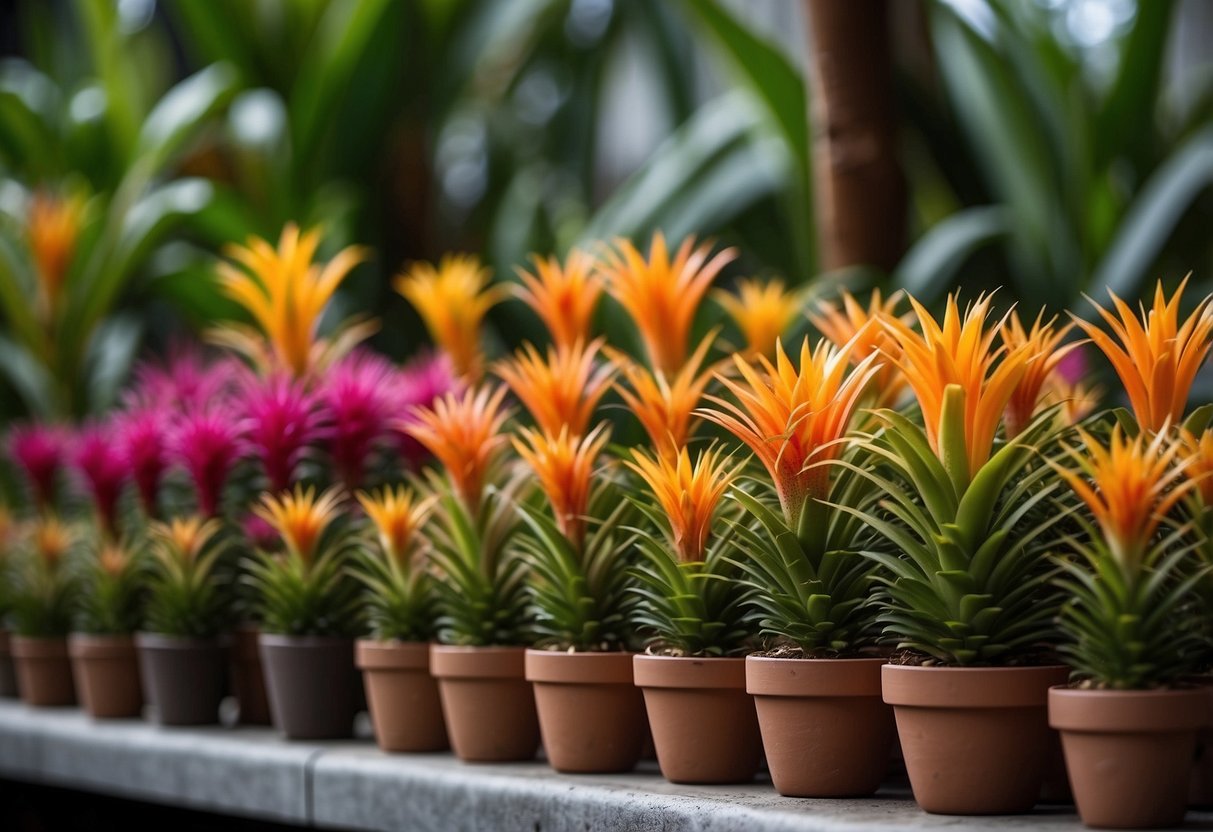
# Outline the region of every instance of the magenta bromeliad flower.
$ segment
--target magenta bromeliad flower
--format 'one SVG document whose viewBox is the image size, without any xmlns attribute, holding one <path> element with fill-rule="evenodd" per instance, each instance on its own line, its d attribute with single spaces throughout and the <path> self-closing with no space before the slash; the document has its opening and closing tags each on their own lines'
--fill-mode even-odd
<svg viewBox="0 0 1213 832">
<path fill-rule="evenodd" d="M 229 405 L 221 403 L 198 406 L 183 413 L 171 437 L 170 448 L 172 458 L 184 468 L 193 484 L 200 513 L 207 517 L 214 517 L 218 512 L 222 493 L 235 462 L 242 455 L 243 445 L 237 420 Z"/>
<path fill-rule="evenodd" d="M 239 426 L 252 454 L 260 461 L 272 492 L 286 490 L 295 480 L 296 470 L 310 446 L 321 438 L 324 432 L 320 423 L 319 397 L 307 389 L 304 382 L 286 374 L 279 373 L 264 378 L 247 373 L 240 384 L 237 402 L 240 409 Z"/>
<path fill-rule="evenodd" d="M 352 353 L 330 368 L 320 383 L 319 394 L 323 409 L 325 434 L 323 442 L 331 460 L 336 478 L 351 490 L 361 487 L 372 454 L 389 440 L 395 402 L 392 395 L 394 366 L 378 354 L 360 350 Z"/>
<path fill-rule="evenodd" d="M 111 538 L 115 536 L 117 529 L 118 502 L 126 480 L 127 466 L 120 447 L 116 440 L 116 431 L 113 422 L 95 422 L 81 427 L 76 434 L 71 450 L 71 462 L 93 502 L 102 531 Z"/>
<path fill-rule="evenodd" d="M 271 524 L 258 514 L 250 512 L 243 517 L 240 524 L 244 537 L 253 549 L 263 551 L 272 551 L 280 547 L 281 537 Z"/>
<path fill-rule="evenodd" d="M 40 510 L 50 508 L 54 503 L 59 475 L 66 461 L 69 439 L 68 433 L 60 426 L 38 423 L 29 423 L 12 428 L 9 439 L 9 446 L 12 457 L 27 477 L 35 506 Z"/>
<path fill-rule="evenodd" d="M 166 362 L 145 362 L 136 367 L 134 384 L 126 396 L 128 407 L 155 407 L 191 410 L 227 396 L 242 365 L 228 357 L 211 360 L 198 347 L 180 346 L 171 350 Z"/>
<path fill-rule="evenodd" d="M 393 412 L 398 415 L 395 425 L 406 424 L 412 421 L 416 407 L 429 406 L 441 396 L 448 392 L 456 392 L 460 385 L 449 357 L 444 353 L 431 353 L 418 356 L 398 370 L 393 385 Z M 418 470 L 429 458 L 429 454 L 419 442 L 403 430 L 397 429 L 397 450 L 403 463 L 412 470 Z"/>
<path fill-rule="evenodd" d="M 114 417 L 114 441 L 126 467 L 129 476 L 134 483 L 141 506 L 148 516 L 154 518 L 159 517 L 158 497 L 161 485 L 170 463 L 170 440 L 169 431 L 171 410 L 165 407 L 142 406 L 120 412 Z"/>
</svg>

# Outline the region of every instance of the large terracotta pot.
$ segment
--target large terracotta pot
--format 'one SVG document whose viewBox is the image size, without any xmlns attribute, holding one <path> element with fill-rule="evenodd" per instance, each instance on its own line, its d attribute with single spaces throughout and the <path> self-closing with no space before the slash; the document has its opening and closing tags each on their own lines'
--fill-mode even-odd
<svg viewBox="0 0 1213 832">
<path fill-rule="evenodd" d="M 93 718 L 134 718 L 142 715 L 143 699 L 138 661 L 133 638 L 128 635 L 100 635 L 75 633 L 69 636 L 68 645 L 78 697 L 85 711 Z"/>
<path fill-rule="evenodd" d="M 494 762 L 531 760 L 539 747 L 540 735 L 532 686 L 525 680 L 525 649 L 521 647 L 473 647 L 432 645 L 430 671 L 438 682 L 443 710 L 454 754 L 465 762 Z"/>
<path fill-rule="evenodd" d="M 238 723 L 246 725 L 271 725 L 271 718 L 259 646 L 259 629 L 254 626 L 245 626 L 232 633 L 229 669 L 229 684 L 231 692 L 238 705 Z"/>
<path fill-rule="evenodd" d="M 1139 691 L 1080 690 L 1059 686 L 1049 691 L 1049 723 L 1061 732 L 1069 776 L 1080 817 L 1086 825 L 1097 828 L 1164 828 L 1178 825 L 1184 818 L 1197 731 L 1209 723 L 1209 695 L 1203 688 Z"/>
<path fill-rule="evenodd" d="M 150 633 L 138 633 L 135 641 L 146 702 L 153 707 L 156 721 L 163 725 L 174 726 L 215 724 L 219 721 L 219 705 L 225 693 L 226 648 L 218 639 L 181 637 Z"/>
<path fill-rule="evenodd" d="M 5 630 L 0 630 L 0 698 L 17 698 L 18 692 L 15 670 L 11 653 L 10 634 Z"/>
<path fill-rule="evenodd" d="M 71 706 L 77 703 L 66 637 L 27 637 L 14 635 L 11 639 L 11 649 L 21 700 L 30 706 L 45 707 Z"/>
<path fill-rule="evenodd" d="M 746 690 L 753 694 L 768 767 L 776 790 L 782 795 L 797 797 L 841 797 L 870 795 L 878 789 L 888 770 L 895 729 L 892 708 L 882 701 L 881 670 L 885 659 L 798 659 L 749 656 L 746 660 Z"/>
<path fill-rule="evenodd" d="M 273 724 L 288 739 L 337 739 L 351 737 L 360 699 L 358 674 L 354 664 L 354 644 L 352 639 L 340 637 L 294 636 L 260 633 L 259 642 Z"/>
<path fill-rule="evenodd" d="M 704 658 L 637 655 L 634 659 L 634 682 L 643 692 L 659 765 L 664 778 L 674 783 L 697 784 L 743 783 L 752 780 L 759 766 L 761 742 L 753 699 L 746 691 L 745 658 Z"/>
<path fill-rule="evenodd" d="M 558 771 L 568 773 L 609 773 L 630 771 L 639 760 L 645 735 L 645 712 L 642 694 L 633 684 L 633 653 L 574 653 L 527 649 L 525 661 L 526 680 L 532 683 L 544 747 L 550 764 Z"/>
<path fill-rule="evenodd" d="M 356 665 L 362 671 L 375 737 L 381 749 L 390 752 L 428 752 L 446 750 L 449 746 L 437 683 L 430 674 L 430 645 L 425 642 L 388 642 L 364 639 L 356 643 Z"/>
<path fill-rule="evenodd" d="M 924 810 L 932 813 L 973 815 L 1021 813 L 1030 810 L 1039 799 L 1054 739 L 1047 720 L 1048 688 L 1066 682 L 1069 672 L 1065 666 L 972 668 L 885 665 L 882 669 L 883 700 L 894 706 L 897 728 L 914 797 Z"/>
</svg>

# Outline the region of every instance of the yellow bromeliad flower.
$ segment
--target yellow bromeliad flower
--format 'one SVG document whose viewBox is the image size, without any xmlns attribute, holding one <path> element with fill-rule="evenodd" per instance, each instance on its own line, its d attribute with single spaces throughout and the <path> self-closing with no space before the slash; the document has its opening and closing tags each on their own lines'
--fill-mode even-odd
<svg viewBox="0 0 1213 832">
<path fill-rule="evenodd" d="M 365 251 L 358 247 L 346 247 L 325 265 L 313 262 L 321 235 L 319 228 L 302 233 L 297 225 L 290 223 L 284 228 L 276 248 L 264 239 L 252 237 L 246 246 L 232 246 L 227 252 L 237 265 L 222 262 L 218 269 L 220 283 L 225 293 L 248 311 L 269 344 L 268 355 L 257 335 L 241 327 L 229 325 L 213 333 L 214 339 L 247 355 L 257 364 L 281 366 L 297 376 L 303 376 L 332 362 L 372 333 L 374 326 L 366 322 L 344 327 L 330 342 L 318 337 L 318 329 L 323 312 L 339 286 L 355 266 L 365 258 Z"/>
<path fill-rule="evenodd" d="M 771 356 L 779 339 L 799 315 L 802 304 L 802 293 L 787 290 L 782 280 L 773 280 L 764 283 L 756 280 L 740 280 L 737 285 L 737 294 L 717 289 L 713 294 L 714 298 L 736 323 L 745 340 L 747 354 Z"/>
<path fill-rule="evenodd" d="M 583 542 L 594 467 L 609 438 L 608 424 L 601 423 L 586 436 L 575 435 L 566 427 L 556 434 L 522 428 L 513 439 L 513 445 L 519 455 L 534 473 L 553 511 L 556 523 L 562 534 L 576 547 Z"/>
<path fill-rule="evenodd" d="M 647 260 L 631 242 L 622 239 L 616 240 L 613 249 L 607 249 L 601 265 L 609 293 L 629 314 L 641 335 L 653 369 L 671 376 L 678 372 L 687 360 L 690 332 L 694 317 L 706 292 L 721 269 L 737 255 L 734 249 L 726 249 L 712 256 L 710 243 L 696 247 L 694 238 L 686 238 L 671 259 L 664 236 L 658 231 L 653 237 Z"/>
<path fill-rule="evenodd" d="M 848 291 L 841 292 L 842 308 L 830 301 L 820 301 L 815 310 L 808 313 L 809 320 L 821 334 L 839 348 L 850 345 L 848 355 L 852 364 L 857 364 L 876 354 L 883 357 L 871 388 L 875 393 L 876 407 L 891 407 L 897 403 L 906 388 L 906 382 L 897 363 L 901 352 L 897 342 L 883 325 L 869 323 L 896 317 L 896 309 L 902 298 L 901 292 L 894 293 L 886 300 L 879 289 L 873 289 L 866 309 Z"/>
<path fill-rule="evenodd" d="M 358 492 L 357 498 L 375 528 L 380 545 L 386 555 L 401 565 L 408 565 L 420 529 L 424 523 L 433 501 L 429 499 L 418 500 L 411 490 L 402 485 L 393 488 L 387 487 L 375 492 Z"/>
<path fill-rule="evenodd" d="M 48 193 L 38 193 L 31 198 L 26 219 L 26 232 L 35 267 L 43 315 L 48 319 L 52 318 L 61 306 L 63 290 L 83 223 L 86 203 L 82 195 L 59 196 Z"/>
<path fill-rule="evenodd" d="M 1009 352 L 1026 345 L 1032 358 L 1011 396 L 1004 415 L 1007 438 L 1019 435 L 1048 402 L 1046 384 L 1064 358 L 1079 342 L 1066 345 L 1062 343 L 1073 325 L 1056 326 L 1056 316 L 1046 322 L 1041 311 L 1029 331 L 1025 329 L 1017 313 L 1013 310 L 1005 320 L 1000 330 L 1001 341 Z"/>
<path fill-rule="evenodd" d="M 32 527 L 31 540 L 34 552 L 45 566 L 53 569 L 59 565 L 75 541 L 75 535 L 70 527 L 53 515 L 44 515 L 35 521 Z"/>
<path fill-rule="evenodd" d="M 1124 386 L 1138 424 L 1143 430 L 1158 432 L 1167 424 L 1177 424 L 1182 420 L 1191 386 L 1213 343 L 1213 296 L 1205 298 L 1181 324 L 1179 313 L 1180 304 L 1187 281 L 1186 277 L 1169 301 L 1164 294 L 1161 282 L 1157 284 L 1152 308 L 1141 307 L 1140 320 L 1128 304 L 1109 291 L 1116 313 L 1097 307 L 1113 334 L 1107 334 L 1095 324 L 1075 318 L 1075 322 L 1107 357 Z"/>
<path fill-rule="evenodd" d="M 487 478 L 509 440 L 502 430 L 511 413 L 503 402 L 508 388 L 483 386 L 479 388 L 469 388 L 460 394 L 449 392 L 430 407 L 417 409 L 414 421 L 403 424 L 402 428 L 425 447 L 444 467 L 456 491 L 468 509 L 474 512 L 479 505 Z"/>
<path fill-rule="evenodd" d="M 653 447 L 659 454 L 668 455 L 686 445 L 693 434 L 695 411 L 713 377 L 713 366 L 704 366 L 705 358 L 715 336 L 710 334 L 699 345 L 681 369 L 669 377 L 660 370 L 651 370 L 619 353 L 611 353 L 620 369 L 622 378 L 616 380 L 615 388 L 626 405 L 639 421 L 647 434 Z"/>
<path fill-rule="evenodd" d="M 603 288 L 602 279 L 596 270 L 593 256 L 583 251 L 574 249 L 569 254 L 562 265 L 556 257 L 543 258 L 532 255 L 533 271 L 529 272 L 521 268 L 515 269 L 523 285 L 514 287 L 514 294 L 528 305 L 543 321 L 557 347 L 572 348 L 575 344 L 589 340 L 592 322 Z"/>
<path fill-rule="evenodd" d="M 575 435 L 582 435 L 588 430 L 597 404 L 609 388 L 614 369 L 611 363 L 599 360 L 603 339 L 598 339 L 588 345 L 578 341 L 570 347 L 550 346 L 545 357 L 531 344 L 527 343 L 510 359 L 499 362 L 494 367 L 495 374 L 503 380 L 527 409 L 540 429 L 555 435 L 566 427 Z"/>
<path fill-rule="evenodd" d="M 457 373 L 467 379 L 477 382 L 483 373 L 483 359 L 480 342 L 481 325 L 487 312 L 504 297 L 506 290 L 503 286 L 488 287 L 490 272 L 474 255 L 448 255 L 443 257 L 437 266 L 423 262 L 414 263 L 407 272 L 395 280 L 395 289 L 417 310 L 432 338 L 450 357 Z"/>
<path fill-rule="evenodd" d="M 285 491 L 278 495 L 263 493 L 260 503 L 253 509 L 255 514 L 267 522 L 281 537 L 289 552 L 297 556 L 306 563 L 311 563 L 315 559 L 322 536 L 339 514 L 342 502 L 342 496 L 339 489 L 331 488 L 317 495 L 315 487 L 297 484 L 293 491 Z"/>
<path fill-rule="evenodd" d="M 878 367 L 874 353 L 850 370 L 849 361 L 850 342 L 841 349 L 824 340 L 812 351 L 807 336 L 802 343 L 798 368 L 786 354 L 781 344 L 777 344 L 774 364 L 762 355 L 754 364 L 737 355 L 733 357 L 740 380 L 716 376 L 735 398 L 736 403 L 717 396 L 706 397 L 716 406 L 699 411 L 701 415 L 725 428 L 749 447 L 766 468 L 774 484 L 789 526 L 796 529 L 806 500 L 828 498 L 829 470 L 823 463 L 838 457 L 854 416 Z"/>
<path fill-rule="evenodd" d="M 154 521 L 149 526 L 149 536 L 160 543 L 174 557 L 186 563 L 195 561 L 221 528 L 221 524 L 218 518 L 207 519 L 198 514 L 185 517 L 175 517 L 166 522 Z"/>
<path fill-rule="evenodd" d="M 949 295 L 942 325 L 916 300 L 909 298 L 923 332 L 917 332 L 899 318 L 881 319 L 902 352 L 897 361 L 922 410 L 927 436 L 933 450 L 947 461 L 954 477 L 966 484 L 990 457 L 997 429 L 1008 403 L 1034 357 L 1028 344 L 1009 349 L 1005 344 L 994 345 L 1001 326 L 988 324 L 991 296 L 980 296 L 961 314 L 955 295 Z M 945 396 L 963 399 L 963 407 L 956 408 L 962 417 L 959 424 L 942 424 Z"/>
<path fill-rule="evenodd" d="M 684 446 L 674 454 L 651 456 L 641 449 L 632 449 L 633 460 L 625 460 L 625 464 L 645 481 L 669 521 L 672 547 L 679 563 L 702 562 L 708 546 L 712 525 L 720 500 L 736 477 L 737 467 L 717 449 L 702 450 L 693 466 L 688 451 Z"/>
</svg>

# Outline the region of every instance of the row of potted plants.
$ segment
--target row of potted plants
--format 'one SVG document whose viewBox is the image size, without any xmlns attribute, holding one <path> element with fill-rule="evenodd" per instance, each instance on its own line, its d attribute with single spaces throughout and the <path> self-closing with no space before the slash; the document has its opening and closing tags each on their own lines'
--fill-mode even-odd
<svg viewBox="0 0 1213 832">
<path fill-rule="evenodd" d="M 948 300 L 940 319 L 911 297 L 815 303 L 807 315 L 823 340 L 788 351 L 780 339 L 804 313 L 805 298 L 776 284 L 745 282 L 718 302 L 734 320 L 693 340 L 705 295 L 732 254 L 688 241 L 671 251 L 658 234 L 646 255 L 627 242 L 536 263 L 507 290 L 469 257 L 414 267 L 398 283 L 455 369 L 451 390 L 402 407 L 363 434 L 366 392 L 400 386 L 395 375 L 342 389 L 326 417 L 298 401 L 341 376 L 370 325 L 354 320 L 319 335 L 319 317 L 357 252 L 313 264 L 318 238 L 289 228 L 276 248 L 258 240 L 235 252 L 221 279 L 255 321 L 212 336 L 241 355 L 260 384 L 202 398 L 229 398 L 247 414 L 234 429 L 227 411 L 177 440 L 196 487 L 193 501 L 173 492 L 172 475 L 123 524 L 101 520 L 88 553 L 74 559 L 30 433 L 11 443 L 37 504 L 12 584 L 10 621 L 25 635 L 67 632 L 71 616 L 86 630 L 138 635 L 121 672 L 136 703 L 134 654 L 160 720 L 188 722 L 173 709 L 199 700 L 197 716 L 213 721 L 221 692 L 217 635 L 234 619 L 256 624 L 258 651 L 237 648 L 246 681 L 263 661 L 271 715 L 288 738 L 347 736 L 360 701 L 359 667 L 379 743 L 388 751 L 433 751 L 447 744 L 465 761 L 531 759 L 542 741 L 550 764 L 564 772 L 630 770 L 650 733 L 663 776 L 677 783 L 731 783 L 753 778 L 764 752 L 776 790 L 790 796 L 860 796 L 878 789 L 898 737 L 916 800 L 928 811 L 957 814 L 1019 813 L 1072 784 L 1082 820 L 1093 826 L 1145 827 L 1178 823 L 1185 811 L 1198 733 L 1212 728 L 1206 672 L 1213 654 L 1208 608 L 1213 524 L 1213 406 L 1187 411 L 1188 393 L 1213 341 L 1209 298 L 1184 318 L 1181 288 L 1138 313 L 1115 297 L 1102 325 L 994 312 L 992 296 Z M 511 292 L 546 322 L 552 341 L 490 363 L 481 351 L 480 319 Z M 1081 334 L 1111 361 L 1131 407 L 1104 411 L 1068 367 L 1082 348 Z M 626 310 L 636 326 L 631 346 L 594 337 L 594 312 L 602 296 Z M 329 450 L 341 422 L 359 463 L 342 468 Z M 15 640 L 23 696 L 30 690 L 29 638 Z M 434 461 L 406 477 L 401 446 Z M 247 485 L 229 473 L 243 455 L 254 461 Z M 232 505 L 241 525 L 205 518 Z M 92 674 L 76 647 L 79 682 Z"/>
</svg>

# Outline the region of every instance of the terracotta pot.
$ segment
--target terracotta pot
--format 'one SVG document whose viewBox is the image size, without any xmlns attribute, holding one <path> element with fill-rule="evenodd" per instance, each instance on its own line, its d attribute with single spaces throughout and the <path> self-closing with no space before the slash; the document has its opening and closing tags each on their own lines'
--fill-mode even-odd
<svg viewBox="0 0 1213 832">
<path fill-rule="evenodd" d="M 340 637 L 294 636 L 260 633 L 259 642 L 272 718 L 275 726 L 287 739 L 337 739 L 351 737 L 359 700 L 359 678 L 354 663 L 354 644 L 352 639 Z"/>
<path fill-rule="evenodd" d="M 796 659 L 749 656 L 746 660 L 746 690 L 753 694 L 767 763 L 775 788 L 781 795 L 797 797 L 843 797 L 871 795 L 879 788 L 888 770 L 895 731 L 892 709 L 881 698 L 881 668 L 885 662 L 884 658 L 838 659 Z"/>
<path fill-rule="evenodd" d="M 15 635 L 11 639 L 11 649 L 21 700 L 30 706 L 45 707 L 71 706 L 77 703 L 66 637 L 26 637 Z"/>
<path fill-rule="evenodd" d="M 218 722 L 219 705 L 225 693 L 226 648 L 219 639 L 181 637 L 150 633 L 140 633 L 134 636 L 146 701 L 154 708 L 156 721 L 163 725 L 173 726 L 214 724 Z"/>
<path fill-rule="evenodd" d="M 1065 666 L 970 668 L 887 665 L 882 668 L 883 698 L 894 707 L 898 732 L 914 797 L 923 810 L 931 813 L 977 815 L 1028 812 L 1039 799 L 1054 737 L 1049 728 L 1046 709 L 1049 686 L 1066 682 L 1069 672 Z"/>
<path fill-rule="evenodd" d="M 472 647 L 432 645 L 430 670 L 438 682 L 443 711 L 455 756 L 466 762 L 495 762 L 531 760 L 539 747 L 540 736 L 532 687 L 525 679 L 525 649 L 521 647 Z"/>
<path fill-rule="evenodd" d="M 430 645 L 425 642 L 387 642 L 364 639 L 357 641 L 355 659 L 357 667 L 362 671 L 375 736 L 381 750 L 392 752 L 429 752 L 446 750 L 449 746 L 437 683 L 430 674 Z"/>
<path fill-rule="evenodd" d="M 229 685 L 231 693 L 238 703 L 238 723 L 246 725 L 271 725 L 271 718 L 258 640 L 259 629 L 253 626 L 239 628 L 232 633 L 229 668 Z"/>
<path fill-rule="evenodd" d="M 1213 720 L 1211 723 L 1201 728 L 1197 734 L 1197 742 L 1189 789 L 1188 804 L 1192 806 L 1205 808 L 1213 806 Z M 1210 709 L 1213 714 L 1213 677 L 1202 675 L 1189 680 L 1195 685 L 1205 690 L 1210 699 Z"/>
<path fill-rule="evenodd" d="M 6 630 L 0 630 L 0 698 L 17 698 L 18 692 L 15 670 L 11 654 L 10 635 Z"/>
<path fill-rule="evenodd" d="M 68 645 L 78 697 L 85 711 L 93 718 L 136 718 L 142 715 L 143 699 L 138 661 L 133 638 L 128 635 L 99 635 L 74 633 L 69 636 Z"/>
<path fill-rule="evenodd" d="M 1209 693 L 1201 688 L 1140 691 L 1080 690 L 1059 686 L 1049 690 L 1049 721 L 1061 733 L 1067 766 L 1079 815 L 1086 825 L 1098 828 L 1161 828 L 1179 825 L 1184 817 L 1197 731 L 1210 723 Z"/>
<path fill-rule="evenodd" d="M 753 699 L 746 691 L 745 658 L 703 658 L 638 655 L 634 657 L 635 683 L 643 692 L 659 765 L 664 778 L 674 783 L 697 784 L 743 783 L 752 780 L 759 766 L 761 742 Z"/>
<path fill-rule="evenodd" d="M 574 653 L 527 649 L 525 660 L 526 680 L 532 683 L 544 747 L 549 762 L 555 770 L 566 773 L 612 773 L 630 771 L 639 760 L 645 736 L 645 709 L 642 695 L 633 682 L 633 653 Z"/>
</svg>

